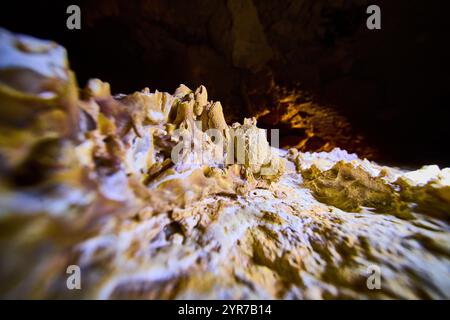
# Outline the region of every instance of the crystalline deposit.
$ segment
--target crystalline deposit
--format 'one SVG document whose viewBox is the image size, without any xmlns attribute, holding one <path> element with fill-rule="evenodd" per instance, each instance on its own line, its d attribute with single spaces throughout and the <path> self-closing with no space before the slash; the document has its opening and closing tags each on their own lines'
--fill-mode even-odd
<svg viewBox="0 0 450 320">
<path fill-rule="evenodd" d="M 194 90 L 182 85 L 172 94 L 145 89 L 128 95 L 112 96 L 109 84 L 93 78 L 82 91 L 78 89 L 63 48 L 53 43 L 15 35 L 0 29 L 0 297 L 5 298 L 132 298 L 221 299 L 432 298 L 450 298 L 450 170 L 429 166 L 413 172 L 382 166 L 338 149 L 328 153 L 301 153 L 294 149 L 278 152 L 269 146 L 264 132 L 258 129 L 255 119 L 246 119 L 243 124 L 226 125 L 220 102 L 209 101 L 205 86 Z M 68 290 L 66 269 L 71 265 L 80 266 L 82 290 Z M 374 265 L 379 272 L 380 289 L 368 286 Z"/>
</svg>

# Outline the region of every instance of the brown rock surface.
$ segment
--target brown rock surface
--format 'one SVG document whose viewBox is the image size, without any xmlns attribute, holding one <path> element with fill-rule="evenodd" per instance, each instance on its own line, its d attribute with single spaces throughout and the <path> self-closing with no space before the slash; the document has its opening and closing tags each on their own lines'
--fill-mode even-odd
<svg viewBox="0 0 450 320">
<path fill-rule="evenodd" d="M 410 172 L 396 168 L 384 167 L 339 149 L 318 153 L 278 150 L 270 147 L 252 118 L 228 127 L 219 102 L 209 101 L 205 87 L 193 91 L 182 84 L 173 95 L 147 89 L 127 95 L 111 96 L 109 85 L 93 79 L 80 94 L 66 60 L 64 49 L 52 43 L 22 38 L 0 29 L 0 37 L 24 42 L 20 47 L 38 44 L 39 52 L 23 52 L 9 41 L 0 41 L 2 58 L 20 66 L 17 70 L 8 65 L 0 65 L 0 112 L 14 119 L 16 112 L 34 115 L 25 123 L 1 122 L 0 163 L 0 296 L 6 298 L 145 298 L 234 299 L 421 298 L 450 298 L 450 234 L 448 226 L 450 171 L 433 166 Z M 81 267 L 82 290 L 68 290 L 66 269 L 70 264 Z M 381 290 L 370 290 L 367 285 L 368 271 L 374 265 L 381 271 Z M 52 50 L 61 52 L 52 62 L 65 77 L 46 72 Z M 26 64 L 33 57 L 42 57 L 42 64 Z M 53 86 L 32 87 L 36 80 Z M 270 175 L 263 172 L 265 167 L 273 168 Z M 218 129 L 217 135 L 206 129 Z"/>
</svg>

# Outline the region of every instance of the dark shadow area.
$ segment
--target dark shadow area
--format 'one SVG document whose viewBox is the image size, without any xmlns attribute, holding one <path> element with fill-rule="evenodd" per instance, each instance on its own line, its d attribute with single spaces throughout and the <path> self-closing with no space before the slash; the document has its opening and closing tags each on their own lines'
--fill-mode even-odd
<svg viewBox="0 0 450 320">
<path fill-rule="evenodd" d="M 430 163 L 449 166 L 448 141 L 450 135 L 449 88 L 449 51 L 447 43 L 450 22 L 446 16 L 447 1 L 345 1 L 337 5 L 335 1 L 232 1 L 135 1 L 110 0 L 106 1 L 16 1 L 0 4 L 0 25 L 10 30 L 57 41 L 67 48 L 71 64 L 82 87 L 91 76 L 111 83 L 113 91 L 127 93 L 147 87 L 172 92 L 181 82 L 193 88 L 201 84 L 206 85 L 211 99 L 222 101 L 229 121 L 241 121 L 244 116 L 259 115 L 263 109 L 282 114 L 274 98 L 274 86 L 289 89 L 299 88 L 310 95 L 314 103 L 325 106 L 346 117 L 354 130 L 365 137 L 364 143 L 378 150 L 373 159 L 391 164 L 415 166 Z M 293 145 L 305 136 L 305 129 L 281 125 L 266 115 L 263 126 L 267 128 L 280 128 L 285 146 Z M 369 31 L 366 27 L 366 7 L 373 3 L 379 4 L 382 11 L 382 30 Z M 66 7 L 77 2 L 82 8 L 82 29 L 69 31 L 66 27 Z M 318 133 L 304 148 L 310 151 L 320 150 L 327 139 Z M 346 138 L 335 141 L 334 145 L 352 151 L 356 150 L 347 142 Z"/>
</svg>

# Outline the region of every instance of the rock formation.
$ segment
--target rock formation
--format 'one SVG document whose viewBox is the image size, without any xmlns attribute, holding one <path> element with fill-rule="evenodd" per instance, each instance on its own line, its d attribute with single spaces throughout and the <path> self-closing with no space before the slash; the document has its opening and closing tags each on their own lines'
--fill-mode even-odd
<svg viewBox="0 0 450 320">
<path fill-rule="evenodd" d="M 146 89 L 126 95 L 112 95 L 109 84 L 93 78 L 83 89 L 79 89 L 63 48 L 52 42 L 16 35 L 0 28 L 0 216 L 0 296 L 6 298 L 72 298 L 215 299 L 450 298 L 450 237 L 449 224 L 450 198 L 450 170 L 428 165 L 415 172 L 383 166 L 338 149 L 319 153 L 299 152 L 296 148 L 287 151 L 271 147 L 255 119 L 227 125 L 220 102 L 210 101 L 205 86 L 193 90 L 181 84 L 173 94 Z M 81 267 L 81 290 L 67 289 L 67 267 L 72 265 Z M 368 272 L 374 265 L 381 271 L 381 289 L 368 288 Z"/>
</svg>

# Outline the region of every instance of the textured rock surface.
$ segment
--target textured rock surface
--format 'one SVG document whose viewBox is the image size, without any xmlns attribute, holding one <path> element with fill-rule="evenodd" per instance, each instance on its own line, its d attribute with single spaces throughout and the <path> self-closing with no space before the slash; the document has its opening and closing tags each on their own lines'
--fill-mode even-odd
<svg viewBox="0 0 450 320">
<path fill-rule="evenodd" d="M 450 194 L 450 170 L 431 166 L 412 172 L 378 165 L 338 149 L 320 153 L 276 150 L 270 147 L 253 119 L 246 119 L 243 124 L 226 125 L 220 102 L 209 101 L 205 86 L 193 91 L 182 84 L 173 95 L 147 89 L 127 95 L 111 95 L 109 85 L 96 79 L 90 81 L 80 94 L 66 61 L 64 49 L 52 43 L 17 37 L 0 29 L 0 61 L 11 61 L 0 65 L 0 176 L 0 296 L 8 298 L 219 298 L 307 299 L 347 298 L 450 298 L 450 232 L 449 228 Z M 82 290 L 69 291 L 66 286 L 66 267 L 73 264 L 81 266 Z M 368 268 L 374 265 L 381 269 L 381 290 L 369 290 L 366 284 Z M 25 62 L 32 57 L 42 57 L 42 69 Z M 49 65 L 57 67 L 58 72 L 46 72 Z M 53 59 L 48 59 L 54 51 L 62 53 Z"/>
</svg>

